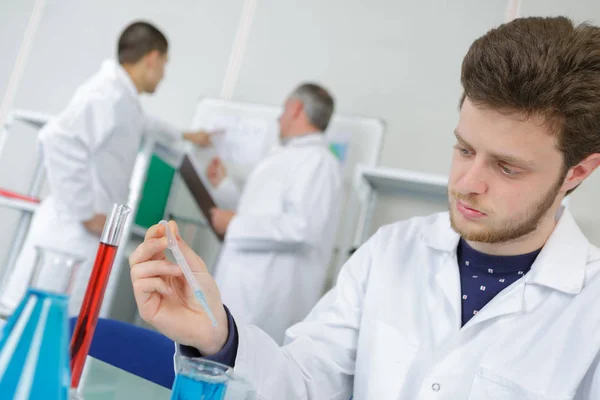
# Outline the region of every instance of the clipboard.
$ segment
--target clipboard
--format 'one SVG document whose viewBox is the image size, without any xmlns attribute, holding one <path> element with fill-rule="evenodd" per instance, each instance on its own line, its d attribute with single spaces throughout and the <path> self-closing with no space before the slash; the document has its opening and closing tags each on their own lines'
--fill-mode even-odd
<svg viewBox="0 0 600 400">
<path fill-rule="evenodd" d="M 179 171 L 181 177 L 185 183 L 211 228 L 213 232 L 222 243 L 225 237 L 217 232 L 211 222 L 211 217 L 210 210 L 216 206 L 216 204 L 211 196 L 199 174 L 198 175 L 198 170 L 189 154 L 185 154 L 181 165 Z"/>
</svg>

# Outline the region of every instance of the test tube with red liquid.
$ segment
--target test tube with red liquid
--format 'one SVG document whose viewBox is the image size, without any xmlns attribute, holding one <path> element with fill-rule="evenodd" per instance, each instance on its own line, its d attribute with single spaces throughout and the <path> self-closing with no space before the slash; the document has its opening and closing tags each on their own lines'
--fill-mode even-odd
<svg viewBox="0 0 600 400">
<path fill-rule="evenodd" d="M 93 267 L 81 308 L 73 333 L 70 346 L 71 362 L 71 389 L 76 389 L 79 384 L 86 358 L 88 354 L 96 326 L 104 295 L 125 224 L 132 209 L 124 205 L 114 204 L 110 218 L 106 221 Z"/>
</svg>

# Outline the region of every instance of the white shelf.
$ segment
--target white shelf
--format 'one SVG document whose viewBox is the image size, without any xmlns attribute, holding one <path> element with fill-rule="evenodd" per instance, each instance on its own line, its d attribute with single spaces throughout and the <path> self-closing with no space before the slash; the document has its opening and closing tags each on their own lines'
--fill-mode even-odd
<svg viewBox="0 0 600 400">
<path fill-rule="evenodd" d="M 371 230 L 371 224 L 377 200 L 381 196 L 392 196 L 413 195 L 419 198 L 428 198 L 438 202 L 447 202 L 447 184 L 448 180 L 447 176 L 393 168 L 360 165 L 356 168 L 353 186 L 353 191 L 349 204 L 348 218 L 352 219 L 356 218 L 356 225 L 352 224 L 345 236 L 343 248 L 357 247 L 366 241 Z M 340 261 L 346 261 L 343 256 Z"/>
<path fill-rule="evenodd" d="M 358 172 L 358 176 L 362 178 L 373 190 L 379 194 L 386 195 L 394 195 L 406 193 L 414 193 L 420 195 L 432 195 L 438 197 L 447 197 L 447 177 L 440 175 L 419 172 L 399 169 L 380 167 L 369 167 L 361 166 Z"/>
<path fill-rule="evenodd" d="M 39 206 L 39 204 L 23 200 L 4 197 L 0 196 L 0 207 L 4 207 L 20 211 L 23 211 L 31 213 L 35 212 Z"/>
<path fill-rule="evenodd" d="M 50 119 L 53 115 L 42 113 L 25 110 L 13 110 L 10 115 L 12 119 L 28 123 L 34 125 L 39 128 L 43 127 Z"/>
</svg>

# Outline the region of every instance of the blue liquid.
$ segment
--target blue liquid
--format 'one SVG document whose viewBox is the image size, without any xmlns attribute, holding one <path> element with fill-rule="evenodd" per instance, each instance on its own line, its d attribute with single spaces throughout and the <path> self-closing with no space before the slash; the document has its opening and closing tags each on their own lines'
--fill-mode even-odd
<svg viewBox="0 0 600 400">
<path fill-rule="evenodd" d="M 174 386 L 172 391 L 171 400 L 223 400 L 226 392 L 226 382 L 215 382 L 199 381 L 183 375 L 178 374 L 175 379 Z"/>
<path fill-rule="evenodd" d="M 202 291 L 200 290 L 195 290 L 194 293 L 196 298 L 200 303 L 211 320 L 212 324 L 212 326 L 217 326 L 217 322 L 214 316 Z"/>
<path fill-rule="evenodd" d="M 0 332 L 0 399 L 28 399 L 32 400 L 67 399 L 70 382 L 68 343 L 69 339 L 68 318 L 68 296 L 29 289 L 19 306 Z"/>
</svg>

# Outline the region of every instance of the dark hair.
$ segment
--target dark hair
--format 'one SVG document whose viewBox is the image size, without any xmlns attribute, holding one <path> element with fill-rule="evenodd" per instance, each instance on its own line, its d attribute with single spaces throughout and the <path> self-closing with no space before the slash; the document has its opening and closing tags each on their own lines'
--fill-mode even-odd
<svg viewBox="0 0 600 400">
<path fill-rule="evenodd" d="M 120 64 L 127 64 L 136 63 L 146 55 L 152 51 L 157 50 L 162 54 L 166 53 L 168 49 L 168 42 L 165 36 L 156 27 L 149 23 L 142 21 L 138 21 L 129 25 L 122 33 L 118 42 L 118 59 Z"/>
<path fill-rule="evenodd" d="M 556 135 L 558 148 L 564 155 L 564 173 L 591 154 L 600 153 L 600 28 L 586 24 L 574 25 L 572 21 L 564 17 L 543 18 L 533 17 L 515 20 L 491 30 L 473 43 L 464 59 L 462 66 L 461 81 L 464 91 L 461 102 L 467 97 L 476 105 L 528 117 L 542 117 L 551 133 Z"/>
<path fill-rule="evenodd" d="M 311 124 L 320 130 L 325 131 L 329 123 L 334 110 L 334 100 L 330 93 L 325 88 L 313 83 L 305 83 L 295 89 L 289 97 L 300 100 L 303 104 L 304 110 Z"/>
</svg>

